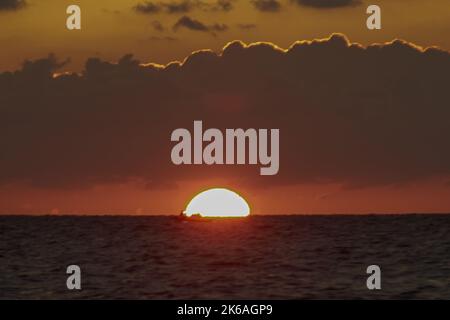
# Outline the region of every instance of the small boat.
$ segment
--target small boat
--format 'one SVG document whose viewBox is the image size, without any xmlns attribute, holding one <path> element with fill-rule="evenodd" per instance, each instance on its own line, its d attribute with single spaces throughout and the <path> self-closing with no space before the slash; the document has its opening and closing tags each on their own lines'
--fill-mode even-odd
<svg viewBox="0 0 450 320">
<path fill-rule="evenodd" d="M 187 216 L 183 210 L 177 217 L 177 219 L 181 221 L 196 222 L 210 222 L 211 220 L 211 219 L 207 217 L 203 217 L 201 214 L 197 213 L 190 215 L 192 216 Z"/>
</svg>

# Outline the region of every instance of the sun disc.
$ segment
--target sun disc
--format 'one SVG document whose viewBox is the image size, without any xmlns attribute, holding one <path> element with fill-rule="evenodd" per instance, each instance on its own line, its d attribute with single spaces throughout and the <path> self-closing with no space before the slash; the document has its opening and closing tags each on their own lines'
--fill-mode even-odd
<svg viewBox="0 0 450 320">
<path fill-rule="evenodd" d="M 202 192 L 196 195 L 188 204 L 185 211 L 186 216 L 191 216 L 194 214 L 199 214 L 204 217 L 244 217 L 250 215 L 250 209 L 248 204 L 245 199 L 235 192 L 224 188 L 214 188 Z"/>
</svg>

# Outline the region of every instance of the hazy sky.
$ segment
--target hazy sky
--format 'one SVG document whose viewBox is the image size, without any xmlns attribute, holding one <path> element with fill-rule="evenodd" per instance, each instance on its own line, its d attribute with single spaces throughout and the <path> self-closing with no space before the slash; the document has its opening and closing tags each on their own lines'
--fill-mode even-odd
<svg viewBox="0 0 450 320">
<path fill-rule="evenodd" d="M 0 213 L 178 213 L 196 193 L 209 187 L 230 187 L 249 201 L 253 213 L 360 213 L 383 212 L 450 212 L 450 115 L 448 91 L 450 67 L 450 7 L 448 0 L 390 0 L 374 1 L 382 7 L 382 31 L 368 31 L 365 25 L 367 1 L 338 0 L 172 1 L 122 1 L 0 0 Z M 280 172 L 277 176 L 260 177 L 256 166 L 204 167 L 174 166 L 170 161 L 170 131 L 182 127 L 192 129 L 193 120 L 203 120 L 206 127 L 227 128 L 280 128 Z M 77 3 L 82 9 L 82 31 L 69 31 L 65 28 L 66 6 Z M 165 63 L 187 60 L 163 69 L 144 63 Z M 278 48 L 289 48 L 295 41 L 321 39 L 321 41 L 296 43 L 288 52 Z M 53 78 L 53 74 L 62 71 L 79 73 Z M 244 45 L 258 41 L 271 42 L 275 45 Z M 413 45 L 436 46 L 441 49 L 423 49 Z M 201 49 L 210 49 L 219 54 L 208 51 L 192 53 Z M 387 42 L 399 38 L 406 41 Z"/>
</svg>

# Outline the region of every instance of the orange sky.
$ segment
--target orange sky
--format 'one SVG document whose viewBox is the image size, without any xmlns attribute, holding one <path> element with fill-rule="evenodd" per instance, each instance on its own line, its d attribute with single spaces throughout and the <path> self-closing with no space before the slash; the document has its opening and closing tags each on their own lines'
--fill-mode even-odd
<svg viewBox="0 0 450 320">
<path fill-rule="evenodd" d="M 132 53 L 142 61 L 165 63 L 174 60 L 181 60 L 194 50 L 205 48 L 220 50 L 225 43 L 238 39 L 246 42 L 269 41 L 285 48 L 300 39 L 323 38 L 334 32 L 344 33 L 353 41 L 365 44 L 389 41 L 396 38 L 402 38 L 423 46 L 437 45 L 445 49 L 450 49 L 450 7 L 447 0 L 425 1 L 421 0 L 393 1 L 388 0 L 364 1 L 359 5 L 328 9 L 319 9 L 295 4 L 288 0 L 278 0 L 281 6 L 278 12 L 263 12 L 256 10 L 250 1 L 237 0 L 231 1 L 233 8 L 229 12 L 194 7 L 187 12 L 170 14 L 169 13 L 145 14 L 136 12 L 133 8 L 139 3 L 146 2 L 137 0 L 99 0 L 95 1 L 81 0 L 76 1 L 60 0 L 26 0 L 29 5 L 17 10 L 0 10 L 0 70 L 14 70 L 26 59 L 46 56 L 51 52 L 61 59 L 71 58 L 71 62 L 65 69 L 78 71 L 82 69 L 87 57 L 97 56 L 112 62 L 127 53 Z M 215 37 L 211 33 L 181 29 L 174 31 L 172 27 L 183 14 L 206 25 L 225 24 L 228 28 L 223 32 L 216 32 Z M 69 4 L 79 4 L 82 11 L 82 31 L 69 31 L 65 28 L 66 8 Z M 380 5 L 382 9 L 382 30 L 370 31 L 365 27 L 367 3 Z M 156 31 L 153 25 L 157 20 L 165 31 Z M 239 25 L 254 25 L 253 28 L 243 30 Z M 182 3 L 187 0 L 175 0 L 167 3 Z M 217 0 L 204 0 L 205 3 L 215 4 Z M 152 1 L 158 3 L 165 1 Z"/>
<path fill-rule="evenodd" d="M 420 213 L 424 212 L 439 213 L 448 213 L 450 206 L 450 186 L 444 187 L 438 183 L 420 183 L 409 186 L 395 186 L 363 189 L 359 190 L 347 190 L 337 185 L 306 185 L 286 187 L 277 187 L 264 190 L 260 189 L 253 190 L 217 180 L 185 184 L 175 189 L 149 190 L 131 185 L 120 185 L 98 186 L 88 190 L 69 191 L 65 190 L 39 190 L 21 187 L 17 189 L 3 188 L 0 197 L 2 214 L 16 213 L 25 214 L 138 214 L 178 214 L 195 194 L 209 187 L 225 186 L 238 191 L 249 203 L 252 214 L 318 214 L 339 213 L 343 214 L 364 213 Z"/>
<path fill-rule="evenodd" d="M 58 186 L 59 180 L 53 185 L 22 183 L 29 169 L 34 178 L 52 179 L 66 170 L 68 176 L 80 174 L 77 162 L 53 169 L 44 163 L 60 158 L 65 160 L 70 154 L 70 144 L 77 145 L 76 136 L 65 139 L 64 122 L 78 116 L 77 109 L 50 109 L 36 116 L 29 108 L 44 108 L 53 103 L 64 106 L 65 97 L 57 96 L 49 102 L 40 96 L 26 105 L 20 99 L 23 90 L 39 94 L 26 87 L 17 89 L 20 94 L 3 100 L 3 136 L 5 165 L 0 186 L 0 214 L 177 214 L 196 193 L 209 187 L 230 187 L 248 200 L 253 214 L 377 213 L 434 212 L 450 212 L 450 176 L 445 162 L 448 156 L 448 137 L 434 139 L 438 133 L 447 133 L 441 92 L 431 97 L 426 93 L 417 97 L 426 101 L 429 112 L 425 117 L 421 109 L 405 116 L 403 109 L 392 111 L 387 105 L 391 99 L 397 99 L 406 110 L 412 102 L 400 95 L 409 76 L 406 70 L 402 77 L 390 87 L 384 83 L 359 90 L 354 82 L 369 82 L 371 76 L 350 83 L 356 86 L 339 87 L 330 99 L 347 95 L 352 99 L 349 106 L 368 104 L 375 109 L 382 104 L 390 114 L 377 129 L 376 124 L 382 116 L 371 111 L 353 118 L 345 119 L 345 109 L 321 113 L 323 105 L 331 104 L 318 86 L 322 83 L 320 77 L 303 81 L 318 81 L 316 94 L 322 96 L 319 103 L 306 93 L 300 96 L 302 107 L 309 103 L 317 109 L 300 112 L 301 116 L 324 120 L 327 128 L 345 130 L 374 125 L 375 132 L 366 132 L 374 148 L 382 148 L 379 141 L 391 141 L 390 149 L 393 153 L 392 166 L 383 162 L 390 158 L 381 158 L 379 164 L 387 167 L 380 180 L 364 173 L 366 166 L 357 167 L 362 173 L 348 178 L 345 171 L 333 172 L 328 166 L 302 169 L 314 171 L 317 179 L 311 178 L 308 173 L 296 175 L 293 181 L 288 180 L 291 173 L 282 172 L 281 184 L 266 179 L 253 184 L 224 178 L 223 174 L 195 177 L 180 171 L 180 176 L 161 167 L 162 175 L 149 187 L 146 182 L 132 183 L 112 175 L 88 186 L 70 185 Z M 366 45 L 385 42 L 400 38 L 424 47 L 435 46 L 450 51 L 450 7 L 447 0 L 374 1 L 382 7 L 382 31 L 368 31 L 365 26 L 365 9 L 368 2 L 336 8 L 316 8 L 280 0 L 280 9 L 273 12 L 261 12 L 249 1 L 231 1 L 232 9 L 225 11 L 216 9 L 217 1 L 195 2 L 186 12 L 176 13 L 159 12 L 153 14 L 138 12 L 134 9 L 139 0 L 103 0 L 91 1 L 27 0 L 25 7 L 12 10 L 0 9 L 0 72 L 19 70 L 25 59 L 36 60 L 54 52 L 59 62 L 70 57 L 70 62 L 57 71 L 81 72 L 87 59 L 94 57 L 113 62 L 130 52 L 141 62 L 167 63 L 174 60 L 182 61 L 194 51 L 207 48 L 219 52 L 229 42 L 237 39 L 245 42 L 268 41 L 286 49 L 296 41 L 324 38 L 335 32 L 344 33 L 351 41 Z M 222 125 L 220 111 L 226 111 L 225 120 L 234 119 L 232 112 L 243 113 L 243 123 L 258 127 L 258 122 L 271 128 L 284 123 L 283 113 L 278 110 L 277 90 L 285 90 L 274 85 L 274 102 L 267 100 L 276 109 L 265 109 L 270 116 L 260 118 L 255 125 L 251 121 L 254 110 L 250 103 L 252 93 L 236 91 L 222 93 L 211 90 L 197 99 L 213 110 L 205 117 Z M 149 95 L 132 93 L 131 98 L 125 94 L 105 102 L 95 95 L 90 101 L 101 100 L 100 109 L 86 115 L 94 124 L 78 124 L 83 140 L 91 139 L 83 130 L 100 135 L 102 131 L 112 133 L 111 139 L 121 139 L 112 128 L 121 126 L 121 112 L 136 112 L 136 118 L 126 115 L 124 121 L 139 122 L 142 117 L 140 106 L 150 105 Z M 165 109 L 174 108 L 170 99 L 178 98 L 162 96 L 152 113 L 158 124 L 175 128 L 181 126 L 190 127 L 189 110 L 167 123 Z M 314 122 L 301 132 L 312 136 L 301 146 L 326 158 L 329 150 L 318 150 L 328 138 L 313 130 L 319 124 Z M 68 31 L 65 27 L 65 8 L 70 4 L 79 4 L 82 10 L 82 31 Z M 183 15 L 203 24 L 208 30 L 199 31 L 173 27 Z M 165 146 L 150 157 L 158 166 L 166 157 L 170 142 L 165 134 L 162 139 L 152 143 Z M 127 132 L 124 139 L 132 139 L 148 126 L 140 123 L 134 127 L 123 126 Z M 423 139 L 418 132 L 429 116 L 430 130 L 437 130 Z M 412 154 L 420 156 L 416 163 L 402 170 L 401 162 Z M 339 151 L 340 145 L 330 145 L 338 167 L 342 159 Z M 94 103 L 80 108 L 80 119 L 85 119 L 82 113 L 99 105 Z M 115 105 L 102 119 L 103 106 L 109 102 Z M 67 128 L 68 135 L 75 133 L 77 125 L 72 123 Z M 313 164 L 317 161 L 307 154 L 300 156 Z M 112 164 L 112 172 L 116 175 L 115 158 L 107 158 Z M 279 99 L 288 105 L 290 97 L 281 95 Z M 147 147 L 143 144 L 131 151 L 141 156 L 138 150 Z M 380 93 L 381 99 L 371 98 L 372 91 Z M 343 132 L 336 141 L 345 141 L 347 132 Z M 369 179 L 368 185 L 359 185 L 359 179 Z M 190 83 L 182 89 L 199 89 Z M 397 125 L 388 119 L 405 119 Z M 281 158 L 280 169 L 286 168 L 286 161 Z M 410 78 L 414 86 L 422 79 Z M 362 122 L 374 115 L 368 126 Z M 402 135 L 402 129 L 417 136 Z M 226 110 L 231 102 L 237 110 Z M 138 161 L 130 165 L 142 170 Z M 234 82 L 224 76 L 225 85 Z M 376 130 L 387 137 L 375 137 Z M 360 147 L 362 143 L 356 139 L 353 146 Z M 227 26 L 223 32 L 214 25 Z M 31 158 L 24 149 L 33 149 Z M 192 118 L 203 114 L 192 111 Z M 10 111 L 8 101 L 14 101 Z M 234 122 L 226 127 L 236 127 Z M 396 177 L 389 181 L 389 174 Z M 321 180 L 322 174 L 329 179 Z M 221 109 L 220 103 L 228 105 Z M 95 166 L 100 166 L 94 157 Z M 119 106 L 132 108 L 123 110 Z M 255 82 L 262 77 L 255 76 Z"/>
</svg>

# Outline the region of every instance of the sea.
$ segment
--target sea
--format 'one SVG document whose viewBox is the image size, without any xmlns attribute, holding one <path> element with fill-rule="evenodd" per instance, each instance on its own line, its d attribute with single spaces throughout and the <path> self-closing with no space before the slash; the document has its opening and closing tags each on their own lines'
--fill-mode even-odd
<svg viewBox="0 0 450 320">
<path fill-rule="evenodd" d="M 181 221 L 169 216 L 0 216 L 0 299 L 450 299 L 450 215 L 406 214 L 402 215 L 328 215 L 252 216 L 241 219 L 226 219 L 207 222 L 193 222 Z M 80 290 L 68 290 L 67 285 L 67 268 L 70 264 L 80 267 Z M 380 289 L 369 289 L 367 267 L 376 264 L 380 269 Z"/>
</svg>

